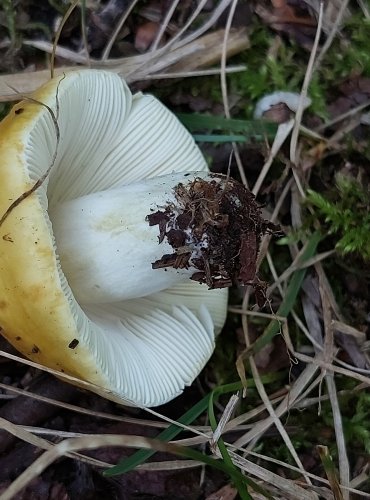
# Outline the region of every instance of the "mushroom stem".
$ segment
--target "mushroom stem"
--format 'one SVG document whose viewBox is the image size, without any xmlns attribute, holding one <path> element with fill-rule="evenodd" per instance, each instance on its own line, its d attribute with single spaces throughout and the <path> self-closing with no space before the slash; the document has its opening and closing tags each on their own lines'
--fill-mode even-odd
<svg viewBox="0 0 370 500">
<path fill-rule="evenodd" d="M 268 228 L 268 223 L 261 218 L 260 212 L 252 194 L 240 184 L 223 176 L 201 172 L 180 174 L 176 173 L 143 181 L 116 189 L 95 193 L 57 205 L 50 215 L 62 268 L 77 300 L 81 303 L 99 303 L 114 302 L 148 295 L 170 287 L 188 278 L 207 284 L 209 288 L 220 288 L 240 283 L 245 284 L 253 283 L 255 278 L 257 250 L 261 236 Z"/>
<path fill-rule="evenodd" d="M 145 296 L 167 288 L 191 276 L 195 269 L 152 270 L 152 263 L 160 258 L 165 253 L 173 252 L 167 241 L 159 242 L 158 228 L 149 225 L 147 216 L 159 210 L 169 203 L 177 204 L 173 189 L 176 184 L 185 179 L 184 174 L 171 174 L 130 184 L 115 189 L 94 193 L 58 204 L 49 213 L 56 241 L 56 251 L 59 256 L 62 269 L 77 300 L 81 303 L 107 303 Z"/>
</svg>

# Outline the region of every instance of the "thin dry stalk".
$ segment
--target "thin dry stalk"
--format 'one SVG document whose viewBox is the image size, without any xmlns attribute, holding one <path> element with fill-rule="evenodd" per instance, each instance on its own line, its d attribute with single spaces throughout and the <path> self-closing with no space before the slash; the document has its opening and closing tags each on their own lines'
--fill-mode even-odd
<svg viewBox="0 0 370 500">
<path fill-rule="evenodd" d="M 359 5 L 362 10 L 363 14 L 366 19 L 370 19 L 370 11 L 364 0 L 357 0 L 357 1 Z"/>
<path fill-rule="evenodd" d="M 285 200 L 291 190 L 294 180 L 293 178 L 290 178 L 285 185 L 275 205 L 273 212 L 270 217 L 269 220 L 274 223 L 278 220 L 278 215 Z M 268 250 L 268 247 L 271 241 L 272 236 L 267 234 L 262 239 L 260 246 L 256 267 L 258 271 L 265 257 Z M 246 310 L 246 303 L 244 299 L 243 304 L 243 309 Z"/>
<path fill-rule="evenodd" d="M 230 419 L 233 412 L 234 412 L 235 408 L 239 401 L 239 397 L 236 395 L 232 395 L 227 404 L 222 415 L 217 427 L 213 433 L 210 441 L 210 445 L 213 452 L 217 447 L 217 443 L 221 436 L 225 430 L 226 426 Z"/>
<path fill-rule="evenodd" d="M 292 119 L 287 122 L 280 124 L 276 133 L 268 158 L 263 166 L 255 184 L 252 190 L 253 194 L 257 196 L 264 180 L 269 171 L 272 164 L 277 154 L 280 150 L 283 144 L 293 128 L 294 123 L 294 119 Z"/>
<path fill-rule="evenodd" d="M 70 453 L 78 451 L 83 449 L 90 450 L 105 446 L 120 446 L 134 448 L 154 449 L 158 451 L 167 451 L 168 447 L 157 441 L 139 436 L 115 435 L 95 435 L 93 439 L 90 437 L 85 437 L 65 440 L 49 449 L 38 458 L 21 474 L 12 483 L 0 496 L 0 500 L 10 500 L 15 497 L 17 493 L 27 486 L 32 480 L 38 476 L 50 465 L 59 458 L 65 456 Z"/>
<path fill-rule="evenodd" d="M 366 101 L 366 102 L 359 105 L 345 112 L 326 122 L 319 126 L 315 129 L 315 132 L 321 132 L 328 128 L 332 127 L 335 124 L 352 117 L 358 114 L 365 109 L 370 106 L 370 101 Z"/>
<path fill-rule="evenodd" d="M 192 469 L 205 466 L 202 462 L 199 462 L 191 460 L 169 460 L 171 461 L 148 462 L 137 467 L 137 470 L 154 471 L 168 471 L 183 470 Z"/>
<path fill-rule="evenodd" d="M 225 33 L 223 42 L 222 47 L 221 62 L 220 81 L 223 105 L 226 118 L 231 119 L 227 87 L 226 71 L 227 53 L 227 48 L 232 22 L 238 2 L 238 0 L 233 0 L 230 8 L 225 28 Z M 241 180 L 244 185 L 248 188 L 248 183 L 240 155 L 238 146 L 234 141 L 231 144 L 234 155 L 238 168 Z"/>
<path fill-rule="evenodd" d="M 275 415 L 279 418 L 291 408 L 293 407 L 296 401 L 304 389 L 314 376 L 319 368 L 312 364 L 308 364 L 292 386 L 288 394 L 275 410 Z M 256 437 L 260 438 L 264 433 L 274 422 L 273 418 L 270 416 L 256 423 L 254 427 L 247 433 L 237 439 L 234 445 L 240 447 L 244 446 Z"/>
<path fill-rule="evenodd" d="M 168 425 L 162 422 L 121 416 L 98 411 L 82 407 L 65 402 L 61 402 L 57 400 L 36 394 L 35 394 L 24 389 L 18 388 L 11 385 L 0 383 L 0 388 L 13 393 L 24 396 L 56 406 L 76 413 L 88 415 L 90 417 L 92 417 L 114 421 L 140 425 L 147 427 L 162 428 L 166 428 Z M 201 428 L 198 430 L 210 431 L 210 426 L 205 428 Z"/>
<path fill-rule="evenodd" d="M 338 451 L 340 481 L 343 486 L 348 487 L 350 483 L 350 469 L 344 436 L 342 420 L 333 373 L 327 372 L 325 375 L 326 383 L 332 408 L 334 427 Z M 321 282 L 319 274 L 319 287 L 322 304 L 325 335 L 323 357 L 326 362 L 332 362 L 334 351 L 334 333 L 332 321 L 330 305 L 325 288 L 325 281 Z M 349 496 L 348 491 L 342 491 L 344 500 L 349 500 Z"/>
<path fill-rule="evenodd" d="M 341 333 L 352 336 L 357 339 L 360 344 L 361 344 L 366 341 L 366 333 L 359 330 L 347 324 L 342 321 L 332 320 L 332 325 L 333 329 Z"/>
<path fill-rule="evenodd" d="M 288 279 L 295 271 L 313 266 L 318 262 L 320 262 L 326 259 L 334 254 L 336 250 L 331 250 L 321 253 L 320 253 L 304 262 L 303 264 L 299 262 L 300 258 L 301 257 L 306 246 L 304 245 L 300 251 L 295 257 L 291 265 L 279 276 L 278 275 L 274 276 L 275 281 L 268 288 L 266 293 L 268 297 L 276 287 L 281 284 L 288 280 Z M 268 251 L 267 256 L 271 264 L 273 261 L 271 256 Z"/>
<path fill-rule="evenodd" d="M 348 377 L 359 381 L 363 383 L 367 386 L 370 386 L 370 377 L 367 377 L 361 374 L 349 369 L 342 368 L 338 366 L 326 362 L 318 357 L 311 357 L 296 351 L 293 349 L 291 352 L 297 359 L 302 361 L 305 363 L 309 363 L 319 368 L 332 371 L 339 374 L 344 375 Z"/>
<path fill-rule="evenodd" d="M 282 477 L 259 466 L 230 450 L 229 453 L 233 463 L 248 474 L 250 474 L 256 477 L 262 481 L 265 489 L 269 485 L 279 492 L 284 494 L 284 498 L 298 500 L 317 500 L 318 496 L 315 493 L 303 488 L 293 481 Z"/>
<path fill-rule="evenodd" d="M 314 42 L 307 67 L 304 80 L 302 87 L 297 111 L 296 113 L 294 126 L 292 132 L 290 147 L 290 160 L 293 165 L 297 166 L 299 162 L 297 146 L 298 142 L 299 129 L 303 114 L 304 108 L 304 102 L 307 97 L 308 89 L 314 70 L 314 63 L 317 53 L 320 38 L 322 29 L 324 6 L 324 2 L 321 0 L 320 5 L 319 15 L 317 28 Z M 293 168 L 293 173 L 296 171 Z"/>
<path fill-rule="evenodd" d="M 270 401 L 260 377 L 257 367 L 254 360 L 253 356 L 249 356 L 249 361 L 256 388 L 272 420 L 280 434 L 284 442 L 298 466 L 303 476 L 308 484 L 312 484 L 310 478 L 304 473 L 306 472 L 300 459 L 299 458 L 287 433 L 275 411 Z M 248 331 L 248 324 L 246 320 L 246 316 L 242 316 L 242 321 L 244 336 L 247 348 L 249 348 L 251 343 L 250 343 Z"/>
<path fill-rule="evenodd" d="M 189 35 L 181 40 L 181 38 L 196 19 L 205 6 L 208 0 L 200 0 L 198 5 L 183 27 L 168 43 L 164 48 L 167 48 L 179 40 L 178 45 L 180 47 L 189 43 L 195 40 L 200 37 L 213 26 L 219 19 L 223 13 L 227 8 L 230 4 L 232 0 L 222 0 L 213 11 L 207 21 L 203 22 L 205 23 Z"/>
<path fill-rule="evenodd" d="M 169 8 L 167 13 L 165 17 L 162 22 L 157 34 L 150 48 L 150 51 L 154 51 L 157 49 L 160 42 L 164 34 L 173 15 L 179 3 L 179 0 L 175 0 Z"/>
<path fill-rule="evenodd" d="M 151 53 L 105 61 L 90 58 L 91 68 L 109 70 L 122 76 L 129 83 L 148 79 L 152 76 L 165 71 L 177 73 L 182 72 L 193 72 L 198 69 L 203 69 L 220 61 L 224 36 L 224 30 L 219 30 L 203 36 L 184 45 L 179 43 L 173 46 L 159 57 L 154 57 Z M 26 95 L 32 92 L 50 79 L 50 73 L 47 69 L 30 73 L 18 73 L 10 75 L 0 75 L 0 101 L 10 101 L 19 100 L 19 94 Z M 245 28 L 243 28 L 231 31 L 228 41 L 228 55 L 234 55 L 247 47 L 249 43 Z M 55 76 L 63 75 L 65 72 L 81 69 L 75 66 L 65 66 L 54 69 Z M 38 46 L 49 53 L 53 50 L 53 45 L 47 42 L 32 42 L 32 46 Z M 73 56 L 79 64 L 86 64 L 87 62 L 84 56 L 74 54 L 69 51 L 69 56 Z M 55 52 L 64 58 L 68 55 L 67 51 L 58 47 Z M 158 55 L 161 49 L 157 49 L 156 54 Z"/>
<path fill-rule="evenodd" d="M 3 418 L 0 417 L 0 427 L 13 435 L 19 439 L 34 446 L 43 450 L 51 450 L 55 445 L 44 439 L 34 435 L 23 428 L 22 426 L 16 425 Z M 88 463 L 94 466 L 101 466 L 106 467 L 112 465 L 100 461 L 90 457 L 73 452 L 65 453 L 67 457 Z M 2 495 L 0 495 L 0 500 L 2 500 Z"/>
<path fill-rule="evenodd" d="M 50 64 L 50 77 L 53 78 L 54 76 L 54 65 L 55 61 L 56 49 L 58 45 L 59 39 L 64 28 L 65 24 L 78 4 L 80 0 L 74 0 L 69 7 L 66 12 L 58 28 L 53 45 L 53 48 L 51 53 Z"/>
<path fill-rule="evenodd" d="M 175 79 L 205 76 L 219 75 L 221 70 L 220 68 L 209 69 L 192 71 L 185 71 L 187 70 L 177 72 L 173 71 L 165 73 L 158 73 L 141 78 L 144 80 Z M 229 66 L 224 69 L 227 74 L 237 73 L 245 71 L 246 66 L 242 65 L 237 65 L 235 66 Z"/>
<path fill-rule="evenodd" d="M 103 62 L 107 60 L 109 56 L 111 50 L 116 39 L 128 17 L 131 12 L 135 6 L 138 2 L 138 0 L 132 0 L 129 4 L 128 8 L 126 10 L 121 17 L 111 35 L 103 51 L 103 53 L 101 59 Z"/>
<path fill-rule="evenodd" d="M 350 0 L 342 0 L 340 7 L 332 27 L 320 52 L 314 64 L 313 71 L 317 70 L 322 62 L 325 55 L 331 46 L 334 39 L 337 35 L 341 24 L 342 24 L 344 17 L 346 11 Z"/>
</svg>

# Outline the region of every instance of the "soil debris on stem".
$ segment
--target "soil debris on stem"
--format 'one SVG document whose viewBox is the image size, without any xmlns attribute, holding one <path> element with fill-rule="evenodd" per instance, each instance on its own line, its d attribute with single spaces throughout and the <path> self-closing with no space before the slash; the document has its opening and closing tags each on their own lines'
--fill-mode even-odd
<svg viewBox="0 0 370 500">
<path fill-rule="evenodd" d="M 150 226 L 158 225 L 159 229 L 158 239 L 160 244 L 166 239 L 173 249 L 173 253 L 164 255 L 151 264 L 153 269 L 172 267 L 176 269 L 187 268 L 196 268 L 190 279 L 209 285 L 209 289 L 228 287 L 232 285 L 253 285 L 257 291 L 261 289 L 261 283 L 256 276 L 256 264 L 259 246 L 262 236 L 267 233 L 275 234 L 280 230 L 277 226 L 262 218 L 261 211 L 252 193 L 240 183 L 231 178 L 218 174 L 211 174 L 210 179 L 196 178 L 188 183 L 179 183 L 174 188 L 177 205 L 171 203 L 146 217 Z"/>
</svg>

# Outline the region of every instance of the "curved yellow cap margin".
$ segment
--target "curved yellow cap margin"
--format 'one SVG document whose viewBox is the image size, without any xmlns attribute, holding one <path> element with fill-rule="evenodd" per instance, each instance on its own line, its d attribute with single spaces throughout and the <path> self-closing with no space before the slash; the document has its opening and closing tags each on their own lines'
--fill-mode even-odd
<svg viewBox="0 0 370 500">
<path fill-rule="evenodd" d="M 57 265 L 57 260 L 53 247 L 53 240 L 47 223 L 46 214 L 40 203 L 38 195 L 34 193 L 24 199 L 13 209 L 0 227 L 0 325 L 4 330 L 3 334 L 19 351 L 32 360 L 48 367 L 108 388 L 106 378 L 98 370 L 93 354 L 80 342 L 76 324 L 68 301 L 62 290 Z M 49 113 L 45 106 L 26 100 L 17 104 L 0 124 L 0 218 L 5 213 L 13 201 L 31 188 L 33 184 L 28 174 L 25 159 L 25 150 L 30 133 L 38 119 L 45 113 Z M 60 77 L 50 81 L 35 93 L 31 97 L 55 108 L 55 97 Z M 65 77 L 64 86 L 79 76 L 77 71 Z"/>
</svg>

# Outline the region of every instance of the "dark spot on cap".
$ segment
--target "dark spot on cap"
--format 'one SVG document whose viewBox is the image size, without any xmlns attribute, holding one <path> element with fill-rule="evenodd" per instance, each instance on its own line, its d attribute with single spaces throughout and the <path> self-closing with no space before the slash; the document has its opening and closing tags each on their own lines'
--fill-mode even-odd
<svg viewBox="0 0 370 500">
<path fill-rule="evenodd" d="M 23 113 L 24 109 L 25 108 L 19 108 L 15 110 L 15 114 L 18 115 L 22 113 Z"/>
<path fill-rule="evenodd" d="M 79 340 L 75 339 L 74 339 L 69 343 L 68 347 L 71 349 L 75 349 L 79 343 Z"/>
<path fill-rule="evenodd" d="M 11 236 L 10 233 L 8 233 L 4 235 L 3 236 L 2 238 L 4 241 L 11 242 L 13 243 L 14 241 Z"/>
<path fill-rule="evenodd" d="M 40 352 L 40 349 L 37 347 L 39 346 L 33 345 L 32 349 L 32 353 L 33 353 L 35 354 Z"/>
<path fill-rule="evenodd" d="M 20 341 L 21 339 L 21 337 L 20 336 L 16 336 L 15 339 L 16 341 Z"/>
</svg>

